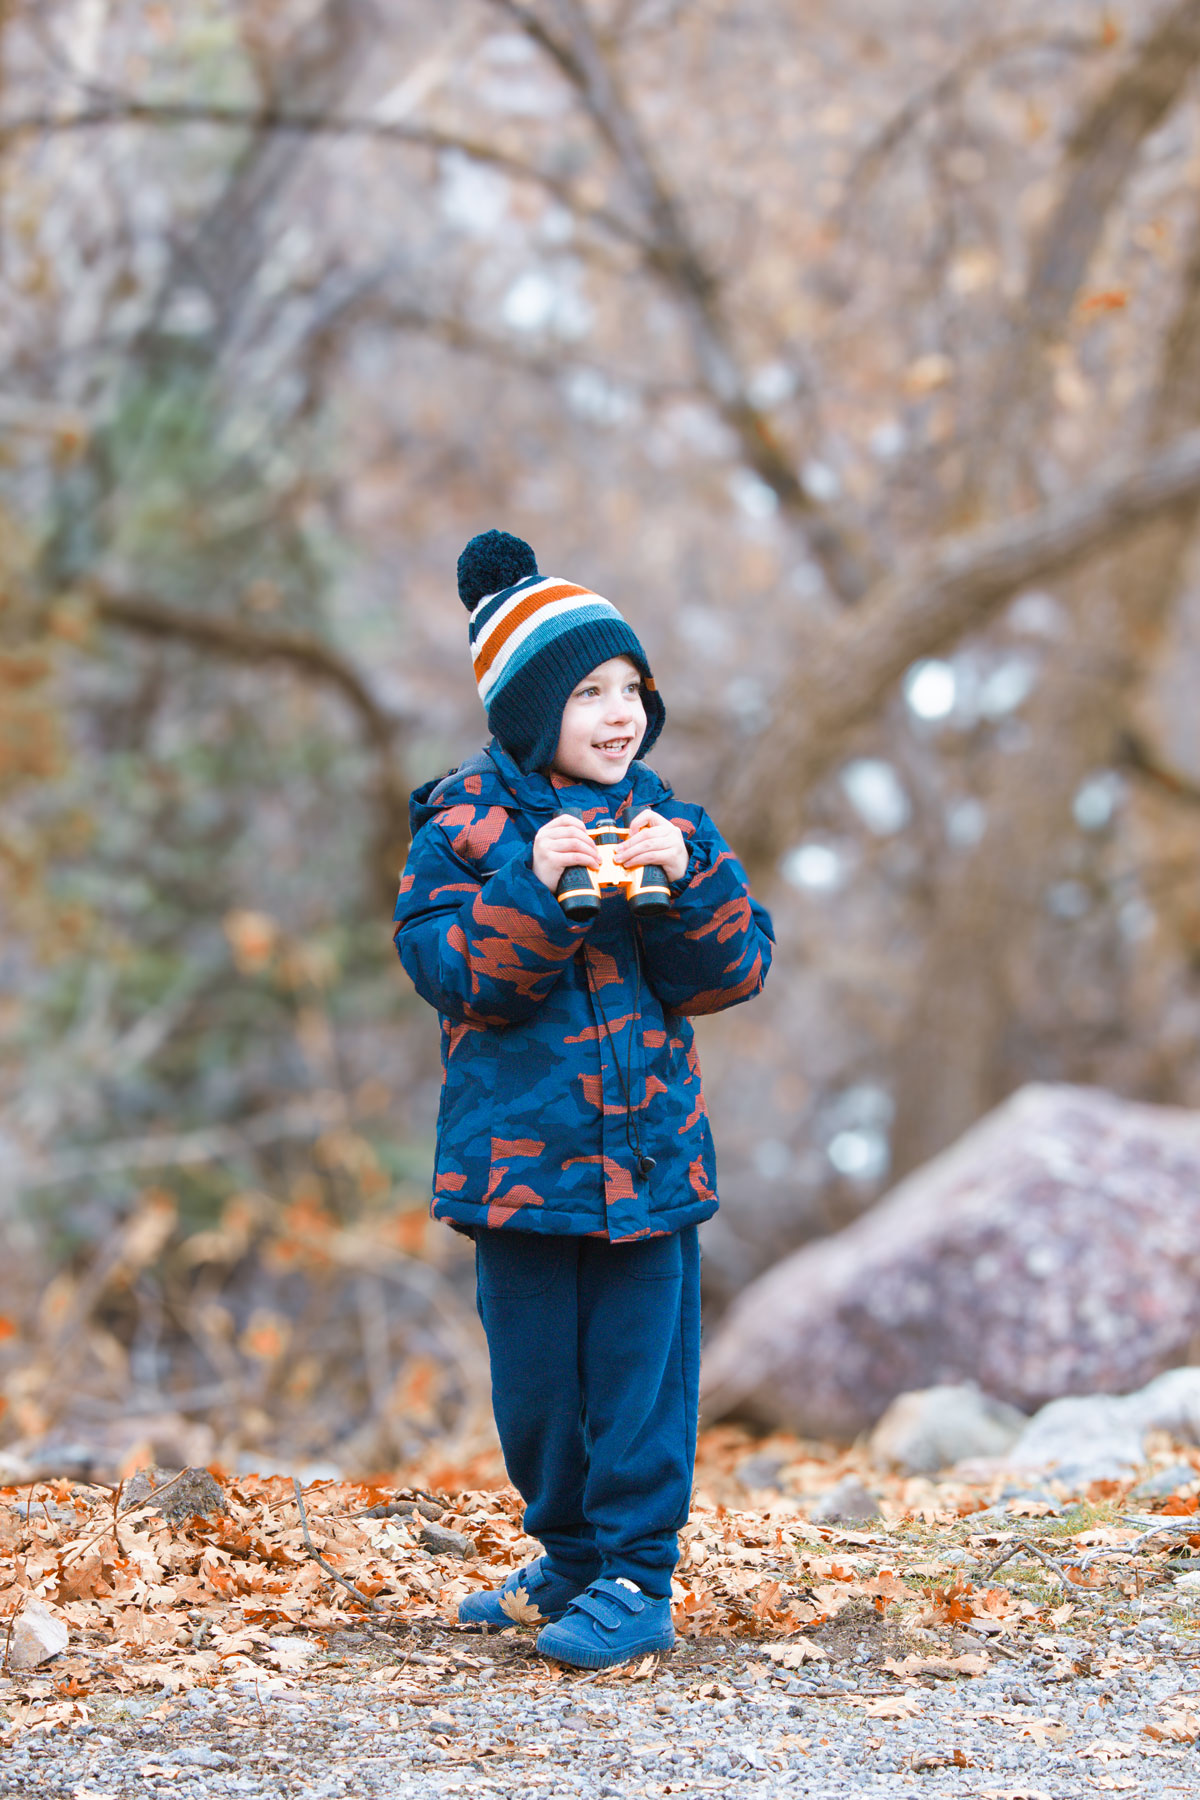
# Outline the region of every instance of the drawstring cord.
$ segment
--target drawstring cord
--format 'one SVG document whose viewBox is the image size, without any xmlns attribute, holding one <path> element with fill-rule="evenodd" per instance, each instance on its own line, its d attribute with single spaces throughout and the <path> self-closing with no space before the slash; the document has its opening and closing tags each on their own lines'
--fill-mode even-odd
<svg viewBox="0 0 1200 1800">
<path fill-rule="evenodd" d="M 608 1016 L 600 999 L 587 946 L 582 947 L 589 989 L 594 1006 L 603 1024 L 625 1108 L 625 1130 L 628 1147 L 636 1162 L 639 1176 L 645 1180 L 657 1165 L 655 1159 L 643 1152 L 639 1127 L 631 1101 L 632 1083 L 632 1058 L 634 1030 L 640 1018 L 640 995 L 642 980 L 642 960 L 638 933 L 635 925 L 633 931 L 636 977 L 633 1011 L 628 1027 L 626 1067 L 622 1075 L 619 1055 Z"/>
</svg>

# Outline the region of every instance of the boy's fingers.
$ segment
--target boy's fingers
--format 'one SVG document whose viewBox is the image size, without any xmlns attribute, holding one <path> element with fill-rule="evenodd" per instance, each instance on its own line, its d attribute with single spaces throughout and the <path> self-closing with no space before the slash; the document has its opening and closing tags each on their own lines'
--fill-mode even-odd
<svg viewBox="0 0 1200 1800">
<path fill-rule="evenodd" d="M 664 844 L 641 846 L 631 850 L 621 858 L 623 866 L 635 866 L 658 863 L 664 855 L 670 855 L 670 847 Z"/>
</svg>

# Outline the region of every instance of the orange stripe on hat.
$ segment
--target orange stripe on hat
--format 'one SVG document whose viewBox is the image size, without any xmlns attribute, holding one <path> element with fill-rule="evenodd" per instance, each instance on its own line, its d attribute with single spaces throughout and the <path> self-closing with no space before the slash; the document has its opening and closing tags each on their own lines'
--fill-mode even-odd
<svg viewBox="0 0 1200 1800">
<path fill-rule="evenodd" d="M 591 595 L 591 590 L 568 583 L 562 583 L 553 587 L 533 592 L 523 599 L 489 631 L 484 641 L 473 658 L 473 670 L 477 683 L 481 682 L 512 633 L 522 624 L 547 604 L 577 595 Z"/>
</svg>

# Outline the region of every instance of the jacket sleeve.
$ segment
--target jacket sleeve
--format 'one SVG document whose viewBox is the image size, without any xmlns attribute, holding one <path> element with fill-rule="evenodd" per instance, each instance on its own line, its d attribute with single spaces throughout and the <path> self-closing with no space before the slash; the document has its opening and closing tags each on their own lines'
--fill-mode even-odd
<svg viewBox="0 0 1200 1800">
<path fill-rule="evenodd" d="M 482 880 L 476 864 L 454 851 L 445 832 L 435 819 L 416 834 L 403 874 L 395 914 L 395 941 L 400 959 L 420 995 L 453 1022 L 501 1026 L 526 1021 L 548 996 L 586 933 L 587 925 L 570 922 L 553 893 L 533 873 L 529 849 Z"/>
<path fill-rule="evenodd" d="M 679 881 L 672 884 L 673 905 L 667 913 L 640 922 L 642 951 L 648 981 L 665 1007 L 690 1016 L 715 1012 L 755 996 L 763 986 L 772 956 L 775 935 L 769 913 L 751 897 L 743 869 L 711 820 L 702 812 L 690 840 L 688 866 Z"/>
</svg>

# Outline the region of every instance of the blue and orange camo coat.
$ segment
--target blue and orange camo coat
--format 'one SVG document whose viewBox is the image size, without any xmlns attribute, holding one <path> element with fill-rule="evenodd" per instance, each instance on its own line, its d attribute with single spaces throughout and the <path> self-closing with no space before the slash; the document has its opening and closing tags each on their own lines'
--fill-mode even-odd
<svg viewBox="0 0 1200 1800">
<path fill-rule="evenodd" d="M 714 1153 L 689 1015 L 715 1012 L 757 995 L 769 969 L 774 939 L 769 914 L 750 897 L 742 868 L 702 808 L 677 801 L 661 778 L 639 761 L 614 789 L 525 774 L 495 742 L 478 757 L 411 796 L 413 839 L 395 912 L 397 951 L 417 990 L 441 1015 L 443 1077 L 432 1201 L 432 1216 L 463 1225 L 629 1240 L 678 1230 L 709 1217 L 718 1207 Z M 649 805 L 678 825 L 689 845 L 689 862 L 666 915 L 636 924 L 622 889 L 605 889 L 598 918 L 573 923 L 531 867 L 535 832 L 569 805 L 593 823 L 606 812 L 623 825 Z M 630 1135 L 656 1166 L 643 1179 Z M 636 1132 L 627 1130 L 626 1092 L 636 1120 Z M 639 988 L 634 931 L 640 936 L 642 972 Z"/>
</svg>

